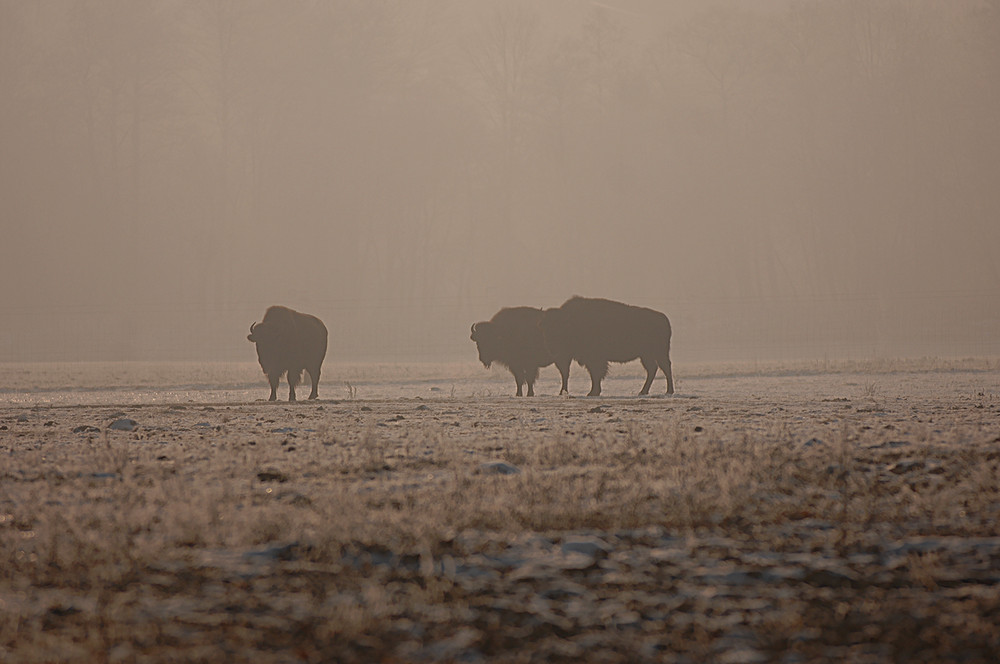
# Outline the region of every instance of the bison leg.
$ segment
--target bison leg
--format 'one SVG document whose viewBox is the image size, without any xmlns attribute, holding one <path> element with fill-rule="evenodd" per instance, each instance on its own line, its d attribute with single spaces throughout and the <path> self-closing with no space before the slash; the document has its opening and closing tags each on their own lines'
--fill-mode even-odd
<svg viewBox="0 0 1000 664">
<path fill-rule="evenodd" d="M 537 367 L 525 370 L 525 379 L 527 383 L 527 396 L 531 397 L 535 396 L 533 388 L 534 383 L 537 379 L 539 371 Z"/>
<path fill-rule="evenodd" d="M 287 374 L 287 378 L 289 386 L 289 401 L 296 401 L 295 387 L 301 382 L 301 369 L 297 370 L 289 370 Z"/>
<path fill-rule="evenodd" d="M 650 387 L 653 381 L 657 371 L 657 364 L 656 360 L 648 357 L 642 357 L 641 360 L 642 366 L 647 370 L 647 376 L 644 384 L 639 393 L 639 396 L 648 395 Z"/>
<path fill-rule="evenodd" d="M 599 396 L 601 393 L 601 382 L 608 372 L 608 361 L 591 362 L 585 365 L 591 377 L 592 382 L 592 386 L 588 396 Z"/>
<path fill-rule="evenodd" d="M 658 359 L 657 362 L 665 375 L 667 383 L 667 394 L 674 394 L 674 385 L 672 376 L 671 363 L 669 357 L 669 349 L 663 357 Z"/>
<path fill-rule="evenodd" d="M 312 388 L 308 399 L 318 399 L 318 385 L 321 369 L 318 365 L 315 369 L 308 369 L 307 371 L 310 377 L 312 384 Z"/>
<path fill-rule="evenodd" d="M 523 380 L 520 372 L 514 372 L 514 375 L 516 383 L 516 387 L 517 387 L 515 396 L 519 397 L 523 396 L 522 390 Z"/>
<path fill-rule="evenodd" d="M 558 370 L 561 376 L 561 384 L 560 395 L 568 394 L 568 381 L 571 362 L 571 357 L 570 359 L 558 360 L 555 363 Z"/>
<path fill-rule="evenodd" d="M 277 397 L 276 391 L 278 386 L 281 374 L 279 373 L 272 373 L 268 375 L 268 379 L 271 390 L 270 395 L 268 401 L 276 401 Z"/>
</svg>

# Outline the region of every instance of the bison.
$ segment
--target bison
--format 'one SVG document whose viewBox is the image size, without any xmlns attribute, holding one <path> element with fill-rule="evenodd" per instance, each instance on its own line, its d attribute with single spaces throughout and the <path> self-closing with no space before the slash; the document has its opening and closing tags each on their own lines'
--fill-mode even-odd
<svg viewBox="0 0 1000 664">
<path fill-rule="evenodd" d="M 248 340 L 255 343 L 259 362 L 270 383 L 271 391 L 268 401 L 275 401 L 277 387 L 282 374 L 286 373 L 289 386 L 289 401 L 296 401 L 295 388 L 300 382 L 302 371 L 307 371 L 313 384 L 308 399 L 317 399 L 321 367 L 326 354 L 328 333 L 322 321 L 314 316 L 298 312 L 283 306 L 271 306 L 267 310 L 262 321 L 251 325 Z"/>
<path fill-rule="evenodd" d="M 538 377 L 539 369 L 553 363 L 553 358 L 546 348 L 539 325 L 543 313 L 541 309 L 526 307 L 502 308 L 488 321 L 474 323 L 471 328 L 471 338 L 477 345 L 480 360 L 487 369 L 494 361 L 508 368 L 513 375 L 517 385 L 516 396 L 522 396 L 522 386 L 527 383 L 527 396 L 534 396 L 533 386 Z"/>
<path fill-rule="evenodd" d="M 545 310 L 540 323 L 546 345 L 562 375 L 561 394 L 568 392 L 569 365 L 574 360 L 587 369 L 591 377 L 592 386 L 588 396 L 601 395 L 601 382 L 607 374 L 609 361 L 623 363 L 639 358 L 647 372 L 647 378 L 639 394 L 646 396 L 659 366 L 667 378 L 667 394 L 672 394 L 674 390 L 669 354 L 671 333 L 670 321 L 663 313 L 610 300 L 585 298 L 574 296 L 559 307 Z"/>
</svg>

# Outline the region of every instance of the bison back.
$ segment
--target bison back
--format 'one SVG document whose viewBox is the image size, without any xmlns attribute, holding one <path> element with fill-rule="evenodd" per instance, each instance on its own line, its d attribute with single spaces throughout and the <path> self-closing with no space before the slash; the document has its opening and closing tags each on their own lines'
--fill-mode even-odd
<svg viewBox="0 0 1000 664">
<path fill-rule="evenodd" d="M 671 332 L 669 321 L 663 313 L 654 310 L 605 299 L 573 297 L 560 307 L 562 335 L 574 359 L 584 363 L 591 360 L 598 361 L 627 362 L 642 356 L 655 356 L 669 349 Z"/>
<path fill-rule="evenodd" d="M 323 362 L 327 350 L 328 332 L 324 323 L 316 316 L 299 312 L 283 306 L 276 305 L 268 308 L 262 322 L 272 325 L 281 330 L 281 347 L 275 350 L 291 363 L 305 367 Z"/>
</svg>

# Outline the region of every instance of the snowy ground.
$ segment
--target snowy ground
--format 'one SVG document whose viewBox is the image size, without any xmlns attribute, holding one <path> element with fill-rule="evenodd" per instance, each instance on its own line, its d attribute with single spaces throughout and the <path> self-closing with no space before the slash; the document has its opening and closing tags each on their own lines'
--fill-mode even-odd
<svg viewBox="0 0 1000 664">
<path fill-rule="evenodd" d="M 936 661 L 996 661 L 1000 646 L 1000 367 L 995 360 L 675 366 L 678 394 L 668 398 L 660 376 L 649 399 L 633 397 L 643 381 L 638 364 L 614 368 L 600 398 L 558 397 L 558 373 L 543 369 L 536 398 L 515 399 L 511 375 L 476 365 L 326 365 L 318 402 L 266 403 L 267 383 L 254 364 L 69 364 L 0 366 L 0 659 L 6 662 L 173 661 Z M 571 393 L 582 396 L 590 386 L 585 371 L 574 366 Z"/>
</svg>

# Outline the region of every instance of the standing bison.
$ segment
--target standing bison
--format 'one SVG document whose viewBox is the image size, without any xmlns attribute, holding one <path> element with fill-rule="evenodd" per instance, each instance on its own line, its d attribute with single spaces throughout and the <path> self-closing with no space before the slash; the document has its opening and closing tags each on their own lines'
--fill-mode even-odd
<svg viewBox="0 0 1000 664">
<path fill-rule="evenodd" d="M 286 373 L 289 386 L 289 401 L 296 401 L 295 388 L 300 382 L 302 371 L 307 371 L 312 381 L 312 387 L 309 399 L 317 398 L 321 367 L 327 348 L 328 331 L 323 322 L 314 316 L 298 312 L 283 306 L 272 306 L 266 311 L 262 322 L 252 324 L 247 339 L 255 343 L 259 362 L 270 383 L 271 390 L 269 401 L 275 401 L 277 387 L 282 374 Z"/>
<path fill-rule="evenodd" d="M 553 358 L 546 348 L 539 325 L 543 314 L 542 310 L 529 307 L 502 308 L 490 321 L 477 322 L 471 326 L 471 339 L 476 342 L 480 360 L 487 369 L 494 361 L 508 368 L 513 375 L 517 386 L 516 396 L 522 396 L 522 386 L 527 383 L 527 396 L 534 396 L 533 384 L 537 379 L 540 368 L 552 364 Z"/>
<path fill-rule="evenodd" d="M 601 395 L 601 382 L 607 374 L 609 361 L 623 363 L 639 358 L 647 372 L 647 378 L 639 394 L 646 396 L 659 366 L 667 378 L 667 394 L 672 394 L 674 390 L 669 354 L 671 333 L 670 323 L 664 314 L 647 308 L 632 306 L 610 300 L 573 297 L 557 308 L 545 310 L 541 322 L 545 343 L 562 375 L 562 386 L 560 394 L 568 392 L 569 363 L 574 360 L 587 369 L 591 377 L 592 386 L 588 396 Z"/>
</svg>

